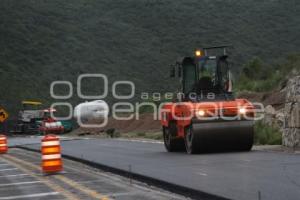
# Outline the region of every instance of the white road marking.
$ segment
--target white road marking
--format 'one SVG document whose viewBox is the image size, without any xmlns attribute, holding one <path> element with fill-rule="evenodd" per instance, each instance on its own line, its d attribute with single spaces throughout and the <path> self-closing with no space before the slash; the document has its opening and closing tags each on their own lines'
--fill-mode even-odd
<svg viewBox="0 0 300 200">
<path fill-rule="evenodd" d="M 2 163 L 4 164 L 0 164 L 0 166 L 8 166 L 10 164 Z"/>
<path fill-rule="evenodd" d="M 3 177 L 12 177 L 25 176 L 30 176 L 27 174 L 15 174 L 13 175 L 6 175 L 0 176 L 0 178 Z"/>
<path fill-rule="evenodd" d="M 17 170 L 17 168 L 9 168 L 7 169 L 0 169 L 0 172 L 4 171 L 8 171 Z"/>
<path fill-rule="evenodd" d="M 33 184 L 37 183 L 41 183 L 43 181 L 30 181 L 26 182 L 22 182 L 12 183 L 4 184 L 0 184 L 0 187 L 7 186 L 20 185 Z"/>
<path fill-rule="evenodd" d="M 144 140 L 140 139 L 142 140 L 136 139 L 127 139 L 119 138 L 115 140 L 124 141 L 134 142 L 149 143 L 158 144 L 162 144 L 164 143 L 160 141 L 148 140 Z"/>
<path fill-rule="evenodd" d="M 203 176 L 207 176 L 207 174 L 206 173 L 198 172 L 197 173 L 197 174 Z"/>
<path fill-rule="evenodd" d="M 28 198 L 43 197 L 48 196 L 59 195 L 59 193 L 57 192 L 49 192 L 47 193 L 41 193 L 26 195 L 10 196 L 4 197 L 0 197 L 0 200 L 10 200 L 19 199 Z"/>
</svg>

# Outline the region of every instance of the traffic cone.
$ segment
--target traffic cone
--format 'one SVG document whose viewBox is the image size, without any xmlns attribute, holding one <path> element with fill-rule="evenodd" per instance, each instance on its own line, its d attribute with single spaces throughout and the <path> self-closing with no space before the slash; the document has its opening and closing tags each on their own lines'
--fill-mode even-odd
<svg viewBox="0 0 300 200">
<path fill-rule="evenodd" d="M 61 155 L 61 151 L 60 142 L 58 137 L 54 135 L 46 135 L 46 136 L 42 138 L 41 152 L 42 154 L 42 171 L 45 173 L 54 173 L 62 171 L 63 167 L 63 165 Z"/>
<path fill-rule="evenodd" d="M 7 139 L 5 135 L 0 135 L 0 154 L 4 154 L 7 153 L 8 149 L 7 143 Z"/>
</svg>

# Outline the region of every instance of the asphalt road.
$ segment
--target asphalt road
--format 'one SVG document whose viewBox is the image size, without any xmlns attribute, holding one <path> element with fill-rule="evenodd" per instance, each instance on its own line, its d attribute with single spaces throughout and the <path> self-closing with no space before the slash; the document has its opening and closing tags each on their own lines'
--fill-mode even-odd
<svg viewBox="0 0 300 200">
<path fill-rule="evenodd" d="M 148 200 L 170 200 L 168 199 L 181 200 L 186 198 L 157 188 L 149 188 L 148 185 L 109 173 L 72 161 L 64 159 L 64 171 L 60 173 L 52 175 L 46 175 L 41 172 L 40 165 L 40 154 L 19 149 L 10 149 L 8 154 L 0 155 L 0 200 L 23 199 L 38 200 L 36 199 L 45 200 L 50 199 L 54 200 L 63 199 L 77 200 L 84 199 L 110 200 L 114 199 L 127 200 L 135 199 Z"/>
<path fill-rule="evenodd" d="M 22 145 L 35 144 L 40 144 L 41 140 L 44 137 L 42 136 L 29 136 L 23 135 L 25 136 L 19 135 L 18 136 L 10 137 L 9 136 L 8 145 L 10 147 L 14 147 Z M 60 137 L 60 140 L 63 141 L 71 140 L 75 140 L 78 138 L 66 137 Z"/>
<path fill-rule="evenodd" d="M 198 190 L 212 194 L 232 199 L 246 200 L 261 199 L 279 200 L 283 199 L 292 200 L 297 200 L 300 196 L 300 156 L 295 154 L 269 152 L 259 151 L 228 153 L 201 154 L 199 155 L 188 155 L 184 153 L 167 153 L 161 143 L 155 143 L 106 139 L 94 139 L 92 140 L 78 140 L 62 142 L 63 154 L 99 163 L 119 169 L 128 170 L 130 165 L 132 171 L 135 173 Z M 40 145 L 28 145 L 28 147 L 38 149 Z"/>
</svg>

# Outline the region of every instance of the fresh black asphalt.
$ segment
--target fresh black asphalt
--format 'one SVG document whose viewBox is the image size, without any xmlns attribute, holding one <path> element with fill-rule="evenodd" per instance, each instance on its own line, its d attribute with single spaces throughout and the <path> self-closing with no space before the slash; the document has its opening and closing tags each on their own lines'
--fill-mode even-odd
<svg viewBox="0 0 300 200">
<path fill-rule="evenodd" d="M 244 200 L 262 199 L 279 200 L 283 199 L 290 200 L 295 200 L 300 198 L 300 156 L 295 154 L 268 152 L 261 151 L 241 152 L 217 153 L 193 155 L 188 155 L 184 153 L 170 153 L 166 152 L 162 143 L 132 141 L 113 139 L 89 139 L 85 140 L 62 141 L 63 154 L 123 170 L 130 170 L 134 173 L 193 189 L 204 192 L 232 199 Z M 38 149 L 39 145 L 27 145 L 27 147 Z"/>
</svg>

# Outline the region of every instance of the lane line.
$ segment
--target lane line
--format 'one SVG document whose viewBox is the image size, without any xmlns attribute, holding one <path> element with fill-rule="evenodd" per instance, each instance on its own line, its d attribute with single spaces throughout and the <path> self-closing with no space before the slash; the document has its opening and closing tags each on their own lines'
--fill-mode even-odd
<svg viewBox="0 0 300 200">
<path fill-rule="evenodd" d="M 197 173 L 197 174 L 203 176 L 207 176 L 207 174 L 206 173 L 198 172 Z"/>
<path fill-rule="evenodd" d="M 8 168 L 6 169 L 0 169 L 0 172 L 5 171 L 9 171 L 18 170 L 18 168 Z"/>
<path fill-rule="evenodd" d="M 100 193 L 85 186 L 68 178 L 61 175 L 58 175 L 54 177 L 65 183 L 81 191 L 94 198 L 102 200 L 109 200 L 109 198 L 105 195 Z"/>
<path fill-rule="evenodd" d="M 118 182 L 119 185 L 124 185 L 123 182 L 124 180 L 120 178 L 114 177 L 111 176 L 111 175 L 104 173 L 100 170 L 96 171 L 92 171 L 89 169 L 86 170 L 85 168 L 83 169 L 80 168 L 80 169 L 64 165 L 64 169 L 68 169 L 72 171 L 77 171 L 75 172 L 70 172 L 66 171 L 61 173 L 62 174 L 73 174 L 77 172 L 80 173 L 84 173 L 90 176 L 95 176 L 95 174 L 96 174 L 102 178 L 103 178 L 107 181 L 109 181 L 113 183 Z M 32 155 L 28 154 L 24 154 L 24 152 L 18 149 L 16 154 L 19 156 L 35 159 L 36 159 L 36 157 Z M 37 164 L 38 165 L 40 163 L 36 163 L 32 162 L 33 164 Z M 73 163 L 74 163 L 74 161 L 70 161 Z M 35 152 L 30 152 L 33 153 L 37 153 Z"/>
<path fill-rule="evenodd" d="M 4 184 L 0 184 L 0 187 L 9 186 L 18 185 L 22 185 L 33 184 L 40 183 L 43 181 L 30 181 L 26 182 L 20 182 L 12 183 Z"/>
<path fill-rule="evenodd" d="M 68 178 L 61 175 L 55 175 L 53 177 L 65 183 L 78 190 L 79 190 L 84 193 L 94 198 L 104 200 L 108 200 L 108 198 L 107 196 L 100 193 L 96 191 L 86 187 Z M 34 169 L 39 170 L 40 170 L 40 167 L 38 167 L 26 161 L 18 159 L 18 158 L 13 157 L 10 159 L 19 160 L 17 161 L 25 165 L 29 166 Z M 7 154 L 6 157 L 8 156 Z"/>
<path fill-rule="evenodd" d="M 60 186 L 53 182 L 47 177 L 39 176 L 32 172 L 31 170 L 27 169 L 23 166 L 22 165 L 33 168 L 33 169 L 37 169 L 40 171 L 39 167 L 36 167 L 36 166 L 14 157 L 9 155 L 5 155 L 5 161 L 9 163 L 14 166 L 18 167 L 20 170 L 29 175 L 41 181 L 47 186 L 53 190 L 60 193 L 62 195 L 66 198 L 70 200 L 80 200 L 80 198 L 79 198 L 72 193 Z"/>
<path fill-rule="evenodd" d="M 90 175 L 95 176 L 95 171 L 93 171 L 82 169 L 80 167 L 80 169 L 64 165 L 64 169 L 70 169 L 72 171 L 77 171 L 75 172 L 70 172 L 66 171 L 61 173 L 64 174 L 72 174 L 77 172 L 82 173 L 84 173 Z M 115 177 L 111 177 L 113 176 L 103 173 L 101 170 L 96 172 L 97 175 L 103 177 L 101 178 L 105 178 L 108 181 L 112 182 L 116 182 L 116 181 L 120 182 L 124 181 L 122 179 Z M 36 157 L 32 155 L 26 154 L 24 154 L 24 152 L 18 150 L 18 152 L 16 154 L 20 156 L 29 158 L 36 159 Z M 40 163 L 31 162 L 34 164 L 38 165 Z M 123 184 L 124 183 L 120 184 L 123 185 Z M 74 163 L 73 160 L 72 162 Z"/>
<path fill-rule="evenodd" d="M 195 172 L 195 174 L 202 176 L 208 176 L 208 175 L 204 170 L 198 169 L 200 171 Z"/>
<path fill-rule="evenodd" d="M 91 189 L 68 178 L 61 175 L 55 175 L 53 177 L 59 180 L 84 193 L 94 198 L 102 200 L 109 200 L 109 198 L 105 195 L 100 193 L 95 190 Z M 18 158 L 13 157 L 10 159 L 19 160 L 17 161 L 25 165 L 29 166 L 34 169 L 39 170 L 40 170 L 40 167 L 38 167 L 26 161 L 18 159 Z M 8 156 L 7 154 L 6 156 Z"/>
<path fill-rule="evenodd" d="M 68 166 L 64 166 L 65 169 L 68 169 L 76 172 L 67 172 L 68 174 L 72 173 L 72 174 L 77 172 L 86 174 L 90 176 L 101 176 L 102 179 L 99 179 L 95 180 L 95 182 L 98 181 L 102 181 L 103 178 L 104 179 L 112 184 L 116 184 L 116 186 L 120 187 L 124 186 L 124 180 L 120 178 L 115 177 L 104 173 L 100 171 L 90 171 L 90 169 L 85 169 L 87 168 L 81 169 L 80 167 L 80 169 Z M 144 192 L 149 192 L 149 190 L 158 195 L 161 195 L 166 197 L 170 199 L 179 199 L 179 197 L 175 195 L 170 193 L 166 194 L 160 191 L 149 189 L 148 187 L 141 185 L 138 183 L 131 183 L 133 184 L 129 186 L 134 186 L 135 188 L 140 190 Z M 36 159 L 36 156 L 29 154 L 24 153 L 24 152 L 17 149 L 17 150 L 16 154 L 20 156 L 29 158 Z M 107 193 L 104 195 L 114 198 L 114 195 L 112 194 L 107 194 Z M 87 183 L 91 181 L 89 181 L 81 181 L 78 183 Z M 38 154 L 36 153 L 34 152 L 34 154 Z M 70 162 L 73 163 L 73 161 Z"/>
<path fill-rule="evenodd" d="M 0 200 L 10 200 L 17 199 L 30 198 L 43 197 L 50 196 L 59 195 L 59 193 L 57 192 L 49 192 L 47 193 L 41 193 L 26 195 L 9 196 L 5 197 L 0 197 Z"/>
<path fill-rule="evenodd" d="M 129 142 L 137 142 L 144 143 L 159 144 L 163 144 L 163 142 L 161 141 L 150 140 L 136 139 L 131 139 L 119 138 L 114 140 Z"/>
<path fill-rule="evenodd" d="M 12 177 L 25 176 L 29 176 L 29 174 L 15 174 L 13 175 L 6 175 L 0 176 L 0 178 L 3 177 Z"/>
</svg>

